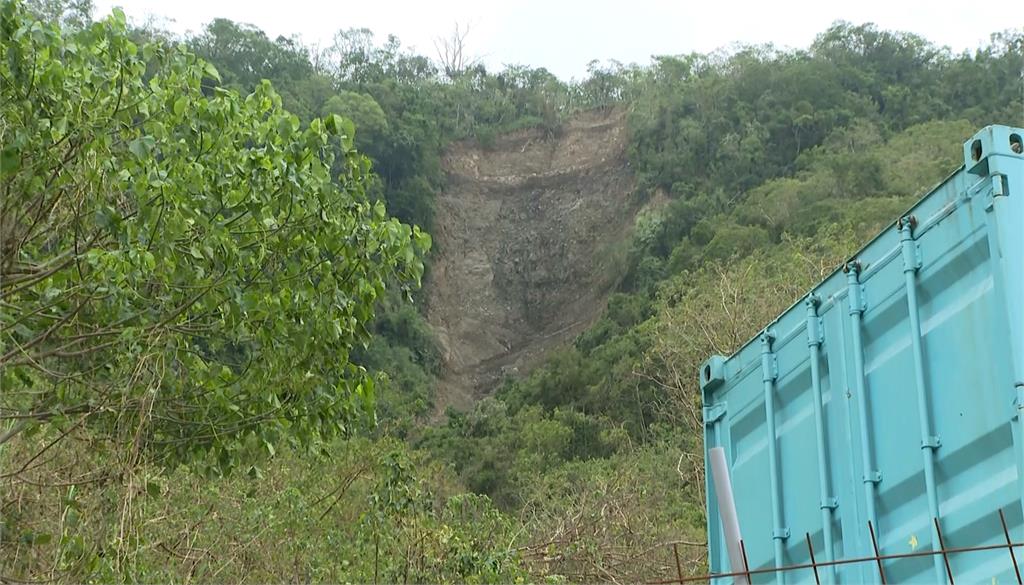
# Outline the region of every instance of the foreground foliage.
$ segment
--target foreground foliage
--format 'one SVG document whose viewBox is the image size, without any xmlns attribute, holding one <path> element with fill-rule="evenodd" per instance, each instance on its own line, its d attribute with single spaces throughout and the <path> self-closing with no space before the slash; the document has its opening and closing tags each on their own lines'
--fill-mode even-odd
<svg viewBox="0 0 1024 585">
<path fill-rule="evenodd" d="M 283 450 L 258 480 L 239 474 L 209 480 L 183 467 L 168 472 L 144 464 L 133 471 L 145 480 L 142 486 L 124 485 L 112 478 L 98 483 L 41 490 L 23 482 L 4 482 L 6 501 L 4 535 L 17 527 L 19 543 L 3 543 L 3 578 L 31 573 L 38 578 L 66 582 L 314 582 L 509 583 L 526 578 L 518 560 L 516 525 L 484 496 L 457 493 L 446 471 L 395 441 L 350 440 L 333 442 L 322 456 Z M 52 462 L 57 465 L 106 466 L 108 454 L 90 452 L 88 438 L 84 436 Z M 40 484 L 62 481 L 52 467 L 28 471 L 22 479 Z"/>
<path fill-rule="evenodd" d="M 348 359 L 353 347 L 366 341 L 375 303 L 391 280 L 418 285 L 427 236 L 386 216 L 383 205 L 366 200 L 369 162 L 353 150 L 353 124 L 336 114 L 302 127 L 266 82 L 248 96 L 202 84 L 218 72 L 180 47 L 131 42 L 121 13 L 66 37 L 56 26 L 36 21 L 15 2 L 2 4 L 0 129 L 2 190 L 0 360 L 3 418 L 13 422 L 0 444 L 15 433 L 44 425 L 67 429 L 83 425 L 170 461 L 199 460 L 220 471 L 246 462 L 257 452 L 289 440 L 308 445 L 342 432 L 373 411 L 374 379 Z"/>
</svg>

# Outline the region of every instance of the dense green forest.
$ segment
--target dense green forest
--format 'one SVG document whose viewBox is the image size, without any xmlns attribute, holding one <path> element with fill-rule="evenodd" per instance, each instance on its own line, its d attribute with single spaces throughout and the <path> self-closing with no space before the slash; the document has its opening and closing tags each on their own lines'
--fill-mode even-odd
<svg viewBox="0 0 1024 585">
<path fill-rule="evenodd" d="M 660 56 L 641 66 L 593 62 L 584 80 L 567 82 L 540 68 L 446 64 L 363 30 L 341 30 L 330 47 L 317 49 L 229 20 L 216 20 L 187 38 L 128 23 L 120 12 L 93 20 L 88 2 L 0 2 L 0 582 L 218 581 L 447 582 L 639 582 L 675 574 L 674 548 L 689 572 L 703 571 L 703 464 L 697 366 L 708 354 L 731 352 L 961 162 L 960 141 L 988 123 L 1024 125 L 1024 29 L 996 33 L 983 49 L 959 55 L 912 34 L 838 22 L 801 50 L 752 45 L 727 53 Z M 594 109 L 626 112 L 637 198 L 662 201 L 637 217 L 620 285 L 597 322 L 529 375 L 507 379 L 471 409 L 431 419 L 442 355 L 421 310 L 419 287 L 429 266 L 435 200 L 444 186 L 443 151 L 460 139 L 489 149 L 504 132 L 535 127 L 554 137 L 573 114 Z"/>
</svg>

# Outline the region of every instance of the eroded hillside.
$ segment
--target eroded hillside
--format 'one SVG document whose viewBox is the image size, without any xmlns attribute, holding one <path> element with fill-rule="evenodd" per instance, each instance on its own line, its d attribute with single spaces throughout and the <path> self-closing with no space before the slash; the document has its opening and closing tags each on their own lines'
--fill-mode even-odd
<svg viewBox="0 0 1024 585">
<path fill-rule="evenodd" d="M 454 406 L 462 409 L 506 374 L 525 373 L 546 351 L 576 336 L 598 316 L 608 295 L 620 278 L 623 243 L 632 225 L 638 206 L 626 155 L 627 133 L 623 112 L 588 112 L 567 123 L 556 137 L 535 129 L 501 137 L 488 149 L 472 143 L 455 144 L 445 155 L 447 187 L 438 199 L 434 237 L 436 252 L 429 281 L 427 315 L 438 335 L 444 356 L 444 371 L 438 394 L 439 408 Z"/>
</svg>

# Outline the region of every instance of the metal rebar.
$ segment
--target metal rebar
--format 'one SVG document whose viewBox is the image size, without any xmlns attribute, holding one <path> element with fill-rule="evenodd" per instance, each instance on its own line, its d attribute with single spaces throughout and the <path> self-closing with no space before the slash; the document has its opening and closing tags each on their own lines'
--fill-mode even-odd
<svg viewBox="0 0 1024 585">
<path fill-rule="evenodd" d="M 811 537 L 809 532 L 805 534 L 810 558 L 815 579 L 816 585 L 820 585 L 820 580 L 818 572 L 818 568 L 817 564 L 815 560 Z"/>
<path fill-rule="evenodd" d="M 948 555 L 945 547 L 939 520 L 936 516 L 933 520 L 939 546 L 945 566 L 947 576 L 948 576 L 950 585 L 954 585 L 954 581 L 952 573 Z"/>
<path fill-rule="evenodd" d="M 874 527 L 871 521 L 868 521 L 868 528 L 874 552 L 874 557 L 876 560 L 880 578 L 880 582 L 884 585 L 887 583 L 884 571 L 882 559 L 880 555 L 875 532 Z"/>
<path fill-rule="evenodd" d="M 673 543 L 673 549 L 679 582 L 679 583 L 683 583 L 683 575 L 681 567 L 681 563 L 678 551 L 678 547 L 677 543 Z"/>
<path fill-rule="evenodd" d="M 752 582 L 751 579 L 751 573 L 749 568 L 749 564 L 747 558 L 744 541 L 741 538 L 740 542 L 740 546 L 743 563 L 744 570 L 743 575 L 745 578 L 748 585 Z"/>
<path fill-rule="evenodd" d="M 1024 585 L 1015 555 L 1013 550 L 1013 546 L 1003 511 L 1000 507 L 999 512 L 1000 520 L 1013 566 L 1017 582 L 1020 585 Z"/>
<path fill-rule="evenodd" d="M 894 560 L 925 557 L 942 554 L 942 551 L 925 550 L 905 553 L 895 553 L 886 555 L 868 556 L 834 560 L 829 562 L 825 561 L 816 563 L 818 567 Z M 767 574 L 783 571 L 793 571 L 813 568 L 812 563 L 801 563 L 779 568 L 749 569 L 737 572 L 712 574 L 683 578 L 684 583 L 731 577 Z M 1003 543 L 968 547 L 953 547 L 945 549 L 945 553 L 954 554 L 1004 549 L 1010 546 L 1015 548 L 1024 546 L 1024 542 L 1014 542 L 1009 545 Z M 648 585 L 667 585 L 680 582 L 675 579 L 648 582 Z"/>
</svg>

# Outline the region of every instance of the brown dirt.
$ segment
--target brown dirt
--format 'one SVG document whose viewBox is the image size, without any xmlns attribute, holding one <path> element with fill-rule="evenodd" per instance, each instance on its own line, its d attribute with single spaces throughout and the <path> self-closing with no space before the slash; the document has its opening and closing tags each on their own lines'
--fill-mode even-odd
<svg viewBox="0 0 1024 585">
<path fill-rule="evenodd" d="M 600 314 L 608 295 L 621 278 L 623 244 L 639 207 L 626 155 L 628 139 L 623 111 L 587 112 L 566 123 L 558 136 L 548 136 L 537 130 L 523 131 L 499 137 L 490 149 L 467 142 L 454 145 L 444 158 L 448 186 L 438 199 L 434 232 L 435 254 L 427 285 L 427 315 L 438 336 L 444 357 L 444 372 L 438 388 L 437 413 L 450 406 L 464 410 L 505 376 L 527 373 L 548 351 L 574 338 Z"/>
</svg>

